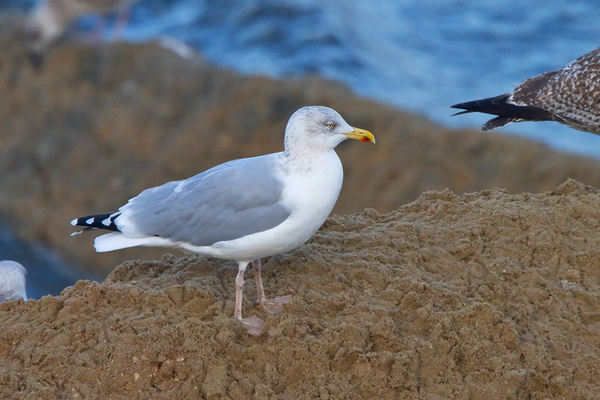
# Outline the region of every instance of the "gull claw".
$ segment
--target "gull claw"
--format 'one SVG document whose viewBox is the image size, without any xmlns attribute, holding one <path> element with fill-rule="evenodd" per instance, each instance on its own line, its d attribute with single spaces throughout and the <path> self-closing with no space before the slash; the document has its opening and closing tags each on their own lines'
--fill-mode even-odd
<svg viewBox="0 0 600 400">
<path fill-rule="evenodd" d="M 265 311 L 269 314 L 277 314 L 283 311 L 283 304 L 290 302 L 292 299 L 292 295 L 287 295 L 268 300 L 261 303 L 260 304 Z"/>
<path fill-rule="evenodd" d="M 263 333 L 263 329 L 265 324 L 263 320 L 256 316 L 252 316 L 247 318 L 241 319 L 242 326 L 247 330 L 248 334 L 255 336 L 259 336 Z"/>
</svg>

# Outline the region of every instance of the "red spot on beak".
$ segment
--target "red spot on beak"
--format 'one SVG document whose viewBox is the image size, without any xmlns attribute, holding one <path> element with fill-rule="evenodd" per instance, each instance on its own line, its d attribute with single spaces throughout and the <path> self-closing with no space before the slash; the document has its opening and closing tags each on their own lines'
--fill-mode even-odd
<svg viewBox="0 0 600 400">
<path fill-rule="evenodd" d="M 362 137 L 360 140 L 363 142 L 371 142 L 371 141 L 370 139 L 366 137 Z"/>
</svg>

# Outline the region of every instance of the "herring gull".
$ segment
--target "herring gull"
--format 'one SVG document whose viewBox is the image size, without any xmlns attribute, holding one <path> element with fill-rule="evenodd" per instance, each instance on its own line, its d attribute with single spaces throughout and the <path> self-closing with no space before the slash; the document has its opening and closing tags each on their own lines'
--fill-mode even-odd
<svg viewBox="0 0 600 400">
<path fill-rule="evenodd" d="M 122 30 L 125 24 L 128 7 L 137 0 L 42 0 L 29 14 L 26 19 L 25 26 L 26 32 L 29 40 L 28 47 L 30 58 L 32 62 L 35 66 L 39 66 L 42 61 L 43 54 L 52 43 L 59 39 L 73 21 L 82 16 L 88 14 L 106 14 L 117 11 L 119 15 L 117 26 L 118 30 Z"/>
<path fill-rule="evenodd" d="M 375 137 L 368 131 L 352 127 L 333 109 L 321 106 L 309 106 L 297 110 L 290 118 L 286 126 L 283 152 L 230 161 L 212 168 L 186 180 L 169 182 L 163 185 L 145 190 L 115 212 L 77 218 L 70 223 L 88 229 L 101 229 L 115 231 L 96 238 L 94 247 L 98 253 L 137 246 L 172 247 L 227 260 L 237 261 L 235 317 L 242 322 L 250 334 L 260 334 L 264 323 L 258 317 L 242 318 L 242 295 L 244 273 L 249 263 L 253 264 L 258 295 L 258 303 L 269 313 L 280 312 L 290 296 L 267 301 L 261 279 L 260 259 L 287 252 L 302 245 L 320 228 L 334 207 L 342 185 L 343 175 L 342 163 L 333 149 L 341 142 L 348 138 L 375 143 Z"/>
<path fill-rule="evenodd" d="M 482 127 L 482 131 L 488 131 L 514 122 L 533 121 L 556 121 L 578 130 L 600 135 L 600 47 L 584 55 L 568 64 L 562 69 L 544 73 L 526 80 L 515 88 L 512 92 L 493 97 L 457 104 L 450 107 L 465 110 L 454 115 L 475 112 L 479 112 L 498 116 L 485 123 Z"/>
<path fill-rule="evenodd" d="M 21 298 L 25 301 L 27 301 L 26 288 L 26 281 L 27 271 L 20 263 L 8 260 L 0 261 L 0 302 L 11 300 L 15 300 Z"/>
</svg>

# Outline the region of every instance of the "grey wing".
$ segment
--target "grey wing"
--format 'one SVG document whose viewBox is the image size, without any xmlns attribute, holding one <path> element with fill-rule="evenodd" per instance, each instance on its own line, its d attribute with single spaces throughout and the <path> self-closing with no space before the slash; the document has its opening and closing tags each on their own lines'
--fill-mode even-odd
<svg viewBox="0 0 600 400">
<path fill-rule="evenodd" d="M 232 161 L 215 167 L 184 181 L 170 182 L 164 185 L 144 191 L 119 210 L 126 219 L 133 224 L 136 232 L 146 236 L 157 236 L 176 241 L 184 241 L 197 246 L 208 246 L 220 241 L 227 241 L 270 229 L 284 222 L 292 213 L 280 203 L 283 183 L 272 173 L 277 164 L 276 154 Z"/>
</svg>

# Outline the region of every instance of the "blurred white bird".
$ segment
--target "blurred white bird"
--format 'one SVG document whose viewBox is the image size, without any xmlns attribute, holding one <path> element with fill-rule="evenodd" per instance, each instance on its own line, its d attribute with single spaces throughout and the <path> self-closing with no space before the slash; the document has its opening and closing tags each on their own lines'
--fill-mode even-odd
<svg viewBox="0 0 600 400">
<path fill-rule="evenodd" d="M 27 271 L 20 263 L 13 261 L 5 260 L 0 262 L 0 303 L 6 300 L 15 300 L 21 298 L 25 301 L 27 301 L 26 288 L 26 281 Z"/>
<path fill-rule="evenodd" d="M 25 27 L 28 38 L 28 49 L 31 60 L 34 65 L 39 66 L 42 60 L 44 52 L 61 36 L 74 20 L 86 14 L 99 14 L 103 15 L 113 12 L 119 13 L 118 25 L 122 31 L 126 20 L 129 7 L 133 3 L 138 0 L 43 0 L 35 6 L 27 17 Z"/>
</svg>

